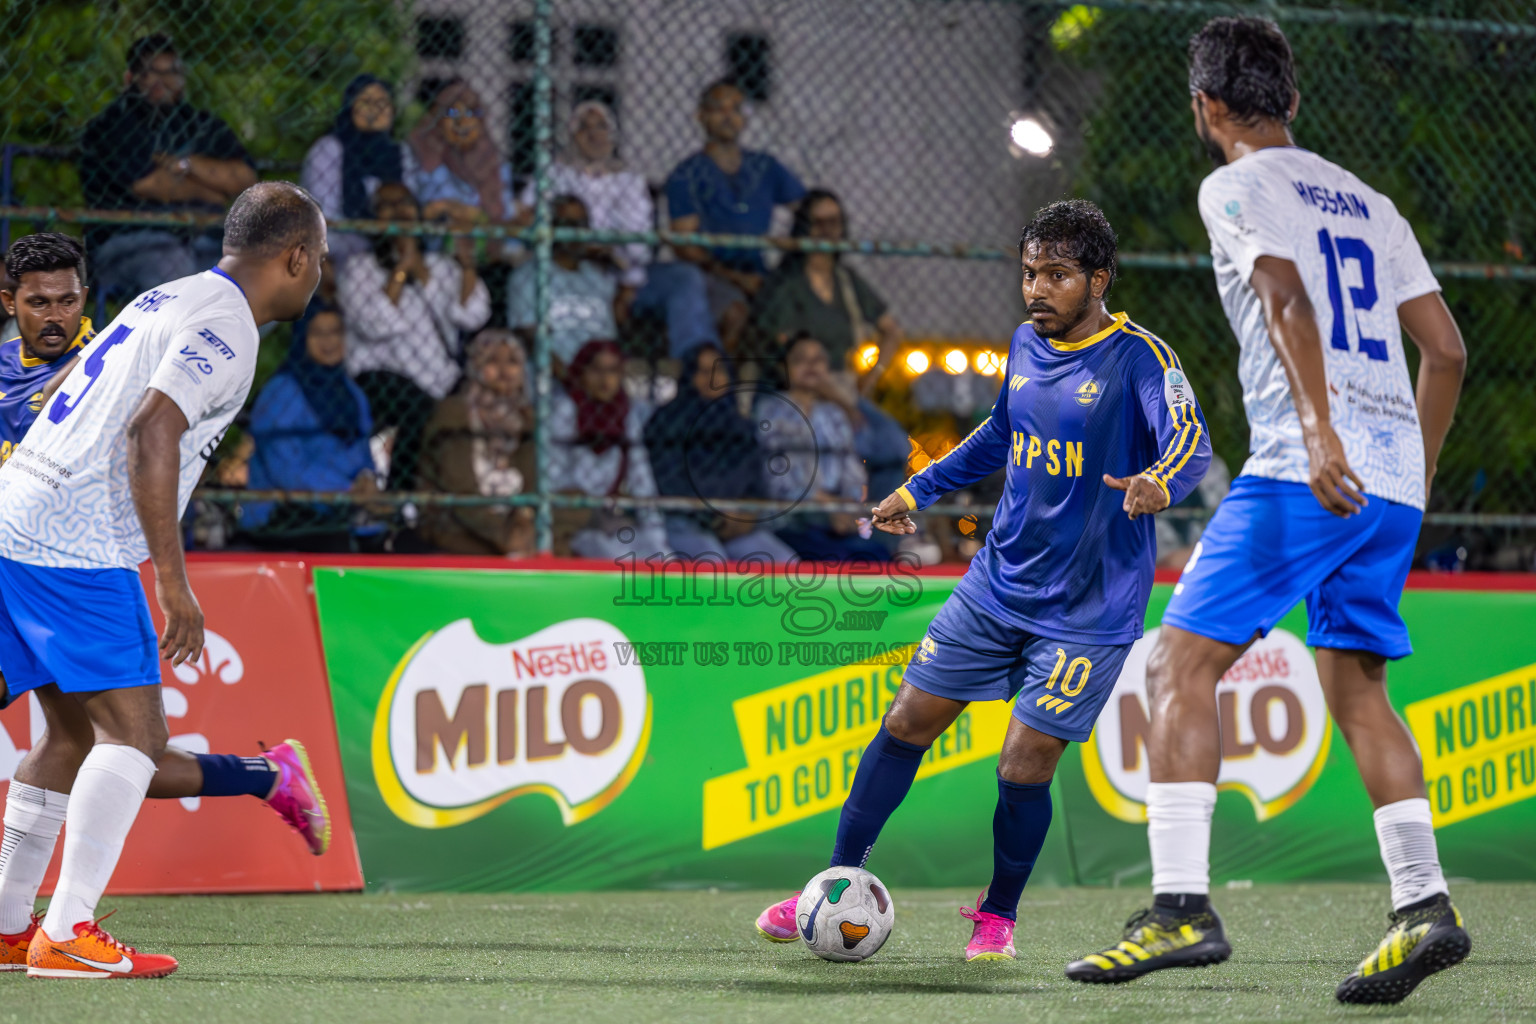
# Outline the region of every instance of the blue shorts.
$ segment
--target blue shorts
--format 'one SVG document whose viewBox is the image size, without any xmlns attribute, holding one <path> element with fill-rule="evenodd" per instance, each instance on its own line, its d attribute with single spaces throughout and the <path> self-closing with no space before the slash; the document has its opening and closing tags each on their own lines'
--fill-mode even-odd
<svg viewBox="0 0 1536 1024">
<path fill-rule="evenodd" d="M 1040 732 L 1072 742 L 1086 741 L 1117 680 L 1132 645 L 1089 645 L 1040 637 L 994 618 L 957 591 L 946 600 L 907 667 L 904 680 L 924 692 L 960 701 L 1008 700 L 1018 694 L 1013 716 Z"/>
<path fill-rule="evenodd" d="M 1407 628 L 1397 609 L 1415 551 L 1422 515 L 1418 509 L 1372 496 L 1360 513 L 1343 519 L 1323 509 L 1306 484 L 1240 475 L 1211 519 L 1182 574 L 1161 622 L 1226 643 L 1241 644 L 1268 633 L 1299 601 L 1306 599 L 1309 646 L 1366 651 L 1394 659 L 1413 653 Z"/>
<path fill-rule="evenodd" d="M 39 567 L 0 557 L 0 669 L 5 675 L 8 700 L 39 686 L 55 682 L 63 692 L 82 693 L 159 684 L 158 647 L 139 573 L 121 568 L 93 569 Z"/>
</svg>

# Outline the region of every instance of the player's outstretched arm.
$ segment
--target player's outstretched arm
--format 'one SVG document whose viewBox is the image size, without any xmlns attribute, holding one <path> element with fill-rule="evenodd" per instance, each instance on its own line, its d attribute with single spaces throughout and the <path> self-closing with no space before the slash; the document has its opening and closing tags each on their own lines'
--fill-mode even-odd
<svg viewBox="0 0 1536 1024">
<path fill-rule="evenodd" d="M 180 533 L 179 514 L 180 439 L 188 428 L 187 418 L 175 401 L 154 388 L 147 388 L 126 428 L 129 487 L 155 570 L 157 598 L 166 621 L 159 646 L 163 656 L 175 666 L 200 657 L 204 641 L 203 615 L 188 582 Z"/>
<path fill-rule="evenodd" d="M 1125 493 L 1122 507 L 1130 519 L 1159 512 L 1189 495 L 1203 478 L 1213 457 L 1208 428 L 1186 373 L 1171 346 L 1150 334 L 1134 331 L 1146 345 L 1128 365 L 1134 378 L 1131 383 L 1160 456 L 1138 474 L 1118 478 L 1108 473 L 1103 476 L 1104 485 Z"/>
<path fill-rule="evenodd" d="M 1427 490 L 1435 474 L 1439 455 L 1453 418 L 1466 366 L 1467 355 L 1461 334 L 1439 291 L 1405 301 L 1398 309 L 1399 322 L 1422 354 L 1415 391 L 1424 442 Z"/>
<path fill-rule="evenodd" d="M 1331 426 L 1324 355 L 1315 312 L 1294 262 L 1271 256 L 1258 257 L 1250 281 L 1263 306 L 1269 338 L 1285 370 L 1309 457 L 1311 490 L 1322 507 L 1343 518 L 1356 513 L 1367 503 L 1362 481 L 1349 466 L 1343 444 Z"/>
<path fill-rule="evenodd" d="M 1010 424 L 1008 416 L 1009 378 L 1006 372 L 991 414 L 956 446 L 913 476 L 874 511 L 876 526 L 883 519 L 880 510 L 889 506 L 902 512 L 920 510 L 934 503 L 943 495 L 983 479 L 1006 464 L 1010 443 Z M 907 530 L 887 532 L 912 532 Z"/>
</svg>

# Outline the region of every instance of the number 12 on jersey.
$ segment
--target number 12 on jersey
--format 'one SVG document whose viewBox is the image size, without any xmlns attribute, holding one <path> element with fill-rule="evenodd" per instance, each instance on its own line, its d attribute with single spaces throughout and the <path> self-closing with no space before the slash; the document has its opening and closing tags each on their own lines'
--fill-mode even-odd
<svg viewBox="0 0 1536 1024">
<path fill-rule="evenodd" d="M 1360 287 L 1349 286 L 1349 301 L 1356 314 L 1356 325 L 1360 349 L 1369 359 L 1384 361 L 1389 359 L 1385 340 L 1367 337 L 1359 324 L 1358 313 L 1372 310 L 1379 298 L 1375 277 L 1375 263 L 1373 251 L 1363 239 L 1348 237 L 1332 238 L 1327 230 L 1318 231 L 1319 246 L 1325 260 L 1328 292 L 1332 313 L 1331 348 L 1349 351 L 1346 311 L 1339 265 L 1350 260 L 1359 264 L 1362 282 Z"/>
</svg>

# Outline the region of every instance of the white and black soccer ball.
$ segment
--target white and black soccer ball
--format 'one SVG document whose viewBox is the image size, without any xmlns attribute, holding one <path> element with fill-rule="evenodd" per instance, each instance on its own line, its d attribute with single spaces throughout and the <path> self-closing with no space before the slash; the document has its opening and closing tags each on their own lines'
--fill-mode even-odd
<svg viewBox="0 0 1536 1024">
<path fill-rule="evenodd" d="M 795 916 L 801 937 L 813 953 L 826 960 L 852 962 L 862 961 L 877 952 L 886 942 L 894 926 L 895 908 L 889 891 L 877 877 L 863 868 L 834 867 L 815 875 L 805 886 L 797 902 Z"/>
</svg>

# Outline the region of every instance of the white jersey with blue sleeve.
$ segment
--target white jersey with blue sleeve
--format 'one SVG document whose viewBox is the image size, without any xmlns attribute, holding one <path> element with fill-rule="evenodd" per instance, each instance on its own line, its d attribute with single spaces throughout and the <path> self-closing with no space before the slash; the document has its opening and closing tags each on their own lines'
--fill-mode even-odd
<svg viewBox="0 0 1536 1024">
<path fill-rule="evenodd" d="M 161 285 L 141 295 L 93 339 L 0 472 L 0 557 L 38 566 L 64 568 L 136 568 L 149 554 L 129 489 L 126 426 L 147 388 L 155 388 L 176 403 L 190 424 L 180 443 L 179 511 L 183 511 L 207 461 L 247 397 L 254 375 L 259 337 L 249 305 L 238 283 L 217 269 Z"/>
<path fill-rule="evenodd" d="M 1199 209 L 1210 238 L 1214 271 L 1225 312 L 1241 347 L 1239 371 L 1250 432 L 1250 457 L 1241 471 L 1247 475 L 1307 483 L 1310 467 L 1286 373 L 1270 341 L 1261 303 L 1250 283 L 1257 258 L 1268 255 L 1295 263 L 1316 315 L 1325 357 L 1331 422 L 1368 494 L 1423 509 L 1426 497 L 1423 441 L 1397 317 L 1401 303 L 1440 290 L 1409 224 L 1389 199 L 1340 166 L 1299 147 L 1269 147 L 1252 153 L 1214 171 L 1200 186 Z"/>
</svg>

